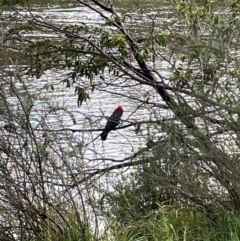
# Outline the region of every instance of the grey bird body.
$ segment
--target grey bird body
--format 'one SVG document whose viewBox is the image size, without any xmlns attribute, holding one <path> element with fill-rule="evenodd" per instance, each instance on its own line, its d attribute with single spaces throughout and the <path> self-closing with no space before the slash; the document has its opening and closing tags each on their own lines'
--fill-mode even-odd
<svg viewBox="0 0 240 241">
<path fill-rule="evenodd" d="M 122 106 L 118 106 L 118 107 L 112 114 L 108 119 L 107 123 L 102 133 L 101 134 L 101 138 L 103 141 L 107 139 L 108 133 L 116 128 L 116 127 L 119 123 L 121 119 L 122 113 L 123 115 L 123 110 Z"/>
</svg>

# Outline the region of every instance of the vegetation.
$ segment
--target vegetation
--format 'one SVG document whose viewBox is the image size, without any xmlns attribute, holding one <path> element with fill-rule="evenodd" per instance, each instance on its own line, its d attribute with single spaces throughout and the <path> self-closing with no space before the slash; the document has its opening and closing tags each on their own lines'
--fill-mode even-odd
<svg viewBox="0 0 240 241">
<path fill-rule="evenodd" d="M 239 181 L 240 173 L 239 154 L 240 124 L 239 91 L 240 87 L 239 56 L 239 20 L 240 2 L 236 0 L 217 2 L 211 0 L 199 1 L 174 0 L 164 5 L 155 0 L 156 7 L 150 11 L 146 1 L 121 1 L 121 8 L 114 1 L 80 0 L 72 1 L 79 9 L 80 21 L 75 24 L 60 24 L 33 12 L 31 4 L 25 1 L 3 1 L 2 5 L 1 24 L 0 79 L 0 137 L 0 240 L 39 240 L 60 241 L 89 240 L 220 240 L 240 240 L 240 200 Z M 107 103 L 118 103 L 120 98 L 124 104 L 123 122 L 104 144 L 99 137 L 107 117 L 116 107 Z M 75 105 L 65 103 L 62 93 L 67 93 Z M 95 22 L 81 20 L 86 12 Z M 91 102 L 97 95 L 101 101 Z M 108 149 L 114 149 L 112 156 Z M 171 18 L 171 22 L 163 21 Z M 77 128 L 71 127 L 78 124 Z"/>
</svg>

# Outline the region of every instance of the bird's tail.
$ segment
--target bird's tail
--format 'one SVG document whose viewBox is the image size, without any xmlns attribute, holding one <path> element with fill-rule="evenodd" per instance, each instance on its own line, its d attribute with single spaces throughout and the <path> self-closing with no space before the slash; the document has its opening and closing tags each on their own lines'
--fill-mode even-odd
<svg viewBox="0 0 240 241">
<path fill-rule="evenodd" d="M 104 130 L 101 134 L 101 137 L 102 141 L 105 141 L 107 138 L 109 132 L 105 131 Z"/>
</svg>

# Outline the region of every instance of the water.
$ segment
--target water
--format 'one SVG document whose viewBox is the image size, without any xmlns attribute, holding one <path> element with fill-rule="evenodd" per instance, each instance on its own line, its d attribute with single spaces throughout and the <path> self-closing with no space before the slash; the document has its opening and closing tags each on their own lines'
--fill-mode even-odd
<svg viewBox="0 0 240 241">
<path fill-rule="evenodd" d="M 113 86 L 105 88 L 99 77 L 95 77 L 93 82 L 99 85 L 93 93 L 87 89 L 91 99 L 78 108 L 77 103 L 77 97 L 74 92 L 75 86 L 68 88 L 62 82 L 69 71 L 52 70 L 46 72 L 38 79 L 22 76 L 27 83 L 32 93 L 37 91 L 41 94 L 35 97 L 35 114 L 32 112 L 32 119 L 36 125 L 40 109 L 44 109 L 44 101 L 47 99 L 53 105 L 64 108 L 72 112 L 76 121 L 75 125 L 68 114 L 57 117 L 49 114 L 48 119 L 51 128 L 56 130 L 64 128 L 66 129 L 81 130 L 72 133 L 72 139 L 76 144 L 80 142 L 84 142 L 83 157 L 87 160 L 102 160 L 122 161 L 135 153 L 142 147 L 146 146 L 146 138 L 140 134 L 136 135 L 134 126 L 116 131 L 112 131 L 109 135 L 107 141 L 103 142 L 99 137 L 100 131 L 93 131 L 99 129 L 105 126 L 106 120 L 120 103 L 124 109 L 122 125 L 133 123 L 137 121 L 147 121 L 159 117 L 168 115 L 168 112 L 159 108 L 149 108 L 147 104 L 142 105 L 142 100 L 150 98 L 148 101 L 156 102 L 160 104 L 164 104 L 153 88 L 139 85 L 129 79 L 127 83 L 123 83 L 122 86 L 117 83 L 124 80 L 121 79 L 112 81 L 109 76 L 107 82 Z M 37 15 L 41 18 L 58 26 L 62 26 L 70 24 L 86 24 L 94 26 L 104 23 L 100 16 L 85 7 L 69 7 L 67 8 L 44 6 L 33 7 L 32 14 Z M 45 33 L 40 33 L 36 32 L 23 34 L 23 36 L 35 39 L 46 38 L 60 38 L 59 34 L 49 31 Z M 142 19 L 140 17 L 139 21 L 129 22 L 133 30 L 137 26 L 141 26 Z M 165 10 L 159 18 L 161 22 L 165 21 L 163 17 L 169 14 L 169 10 Z M 80 80 L 82 86 L 88 87 L 89 83 L 87 79 Z M 54 85 L 54 91 L 46 90 L 47 85 Z M 158 63 L 166 73 L 166 68 L 164 63 Z M 29 13 L 23 11 L 19 13 L 24 16 Z M 93 129 L 92 133 L 83 129 Z M 149 15 L 153 15 L 157 12 L 150 12 Z M 126 92 L 126 84 L 130 86 Z M 4 14 L 11 15 L 7 10 Z M 141 127 L 146 129 L 146 124 Z M 142 131 L 145 135 L 148 132 Z M 147 16 L 142 16 L 147 20 Z M 57 124 L 61 121 L 61 126 Z"/>
<path fill-rule="evenodd" d="M 78 79 L 79 85 L 86 90 L 91 98 L 78 107 L 75 91 L 76 84 L 66 89 L 65 79 L 70 70 L 51 69 L 47 71 L 38 79 L 23 74 L 22 79 L 29 88 L 29 92 L 33 97 L 33 108 L 31 112 L 30 119 L 35 135 L 38 144 L 43 144 L 46 140 L 45 133 L 49 139 L 50 143 L 46 151 L 48 155 L 47 162 L 43 157 L 44 180 L 45 190 L 50 197 L 51 203 L 58 205 L 59 200 L 67 202 L 72 199 L 79 203 L 80 196 L 84 194 L 86 203 L 89 197 L 95 200 L 102 198 L 102 189 L 112 190 L 114 185 L 121 179 L 123 172 L 129 179 L 129 168 L 117 169 L 118 164 L 124 162 L 131 164 L 132 156 L 142 148 L 146 147 L 150 137 L 157 141 L 164 135 L 168 135 L 174 139 L 177 132 L 174 125 L 168 127 L 174 127 L 166 133 L 162 133 L 160 124 L 142 124 L 139 132 L 135 133 L 135 126 L 110 132 L 107 141 L 102 142 L 99 136 L 106 123 L 107 119 L 120 103 L 124 109 L 121 126 L 142 121 L 149 121 L 171 119 L 173 115 L 154 89 L 148 86 L 140 85 L 130 79 L 118 78 L 114 79 L 104 72 L 105 82 L 98 75 L 92 80 L 96 87 L 92 94 L 89 80 L 85 78 Z M 155 30 L 162 32 L 174 29 L 175 33 L 181 31 L 181 24 L 176 17 L 172 16 L 171 9 L 161 6 L 153 7 L 146 1 L 147 14 L 142 14 L 140 9 L 129 9 L 124 6 L 118 6 L 122 14 L 129 11 L 134 18 L 126 18 L 126 25 L 133 36 L 138 40 L 145 36 L 153 26 L 153 19 L 155 19 Z M 87 9 L 64 1 L 65 7 L 60 4 L 56 7 L 49 4 L 32 6 L 33 14 L 40 15 L 39 19 L 45 20 L 62 27 L 71 24 L 87 24 L 93 27 L 101 25 L 103 22 L 99 15 Z M 37 158 L 32 161 L 29 157 L 35 150 L 30 146 L 27 152 L 22 146 L 21 140 L 14 140 L 14 146 L 22 148 L 23 153 L 19 152 L 20 158 L 11 167 L 10 173 L 18 186 L 20 180 L 25 180 L 26 176 L 30 182 L 29 187 L 36 188 L 38 196 L 33 192 L 27 195 L 33 200 L 32 204 L 41 209 L 45 200 L 42 193 L 41 181 L 39 177 Z M 175 139 L 172 143 L 164 143 L 164 156 L 168 155 L 167 151 L 174 151 L 179 147 L 179 158 L 169 155 L 169 172 L 173 170 L 179 172 L 186 171 L 186 181 L 188 185 L 192 174 L 192 165 L 198 161 L 198 150 L 194 153 L 198 146 L 193 145 L 193 149 L 185 150 Z M 212 138 L 213 142 L 219 137 L 219 144 L 212 144 L 225 152 L 238 153 L 238 143 L 229 143 L 237 138 L 228 134 L 224 135 L 219 134 Z M 22 34 L 34 41 L 43 38 L 58 39 L 64 36 L 51 30 L 44 32 L 26 32 Z M 209 117 L 223 119 L 227 112 L 224 108 L 224 102 L 219 105 L 206 107 L 210 112 Z M 171 66 L 165 61 L 156 61 L 156 68 L 163 77 L 169 78 Z M 116 165 L 116 169 L 97 179 L 100 175 L 95 175 L 96 179 L 92 183 L 88 175 L 100 169 Z M 225 77 L 220 76 L 218 85 L 221 93 L 217 92 L 218 96 L 231 93 L 236 94 L 236 85 L 232 86 L 227 93 L 224 88 Z M 203 134 L 218 128 L 214 125 L 205 126 L 204 118 L 200 116 L 196 118 L 199 127 Z M 222 187 L 211 175 L 209 179 L 210 189 L 219 194 Z M 187 102 L 195 108 L 202 109 L 203 99 L 199 98 L 199 104 L 196 98 L 186 97 Z M 27 164 L 35 166 L 28 172 L 35 178 L 33 182 L 21 165 L 13 166 L 20 161 L 23 167 Z M 9 95 L 8 100 L 17 111 L 19 104 L 18 99 Z M 207 163 L 213 169 L 215 164 L 210 161 L 202 164 L 203 168 L 200 173 L 204 173 L 208 169 Z M 172 55 L 171 49 L 167 53 L 163 47 L 161 54 L 167 58 Z M 14 80 L 17 87 L 21 90 L 21 85 L 18 80 Z M 201 69 L 194 69 L 196 76 L 200 75 Z M 213 93 L 208 99 L 219 100 Z M 178 41 L 173 46 L 174 54 L 176 46 L 181 48 Z M 30 14 L 22 9 L 20 13 L 25 16 Z M 12 11 L 4 11 L 5 15 L 12 16 Z M 193 88 L 199 88 L 199 94 L 204 92 L 200 85 Z M 191 129 L 187 134 L 190 140 L 192 138 Z M 186 156 L 181 160 L 181 154 L 186 151 Z M 180 175 L 180 183 L 184 181 L 185 177 Z M 15 73 L 14 65 L 8 69 Z M 0 119 L 0 126 L 5 124 L 4 120 Z M 200 140 L 197 135 L 193 135 L 193 139 Z M 148 156 L 144 156 L 142 160 L 148 160 Z M 85 207 L 89 208 L 92 206 L 84 203 Z M 84 185 L 78 184 L 85 180 Z M 203 153 L 199 152 L 199 159 Z M 52 84 L 54 90 L 50 89 Z M 185 128 L 180 128 L 183 132 Z"/>
<path fill-rule="evenodd" d="M 11 175 L 17 187 L 21 181 L 29 181 L 29 191 L 28 196 L 31 201 L 31 205 L 35 206 L 41 211 L 44 205 L 45 198 L 43 194 L 42 186 L 46 187 L 45 191 L 50 198 L 51 204 L 56 205 L 70 202 L 73 198 L 79 205 L 80 195 L 84 195 L 85 207 L 90 208 L 87 202 L 88 198 L 101 199 L 101 189 L 112 190 L 114 185 L 122 177 L 115 174 L 130 173 L 128 168 L 117 169 L 91 183 L 88 177 L 83 185 L 76 185 L 72 187 L 73 183 L 81 183 L 88 174 L 94 171 L 125 162 L 131 163 L 133 155 L 146 146 L 149 132 L 156 140 L 162 136 L 161 127 L 142 125 L 138 134 L 135 133 L 135 126 L 110 132 L 106 141 L 102 142 L 99 136 L 106 123 L 107 119 L 120 103 L 124 109 L 121 126 L 142 121 L 152 121 L 172 115 L 167 109 L 153 105 L 158 104 L 166 107 L 164 103 L 154 89 L 148 86 L 140 85 L 130 79 L 114 79 L 104 72 L 105 84 L 98 75 L 92 80 L 96 87 L 93 93 L 88 79 L 82 78 L 78 80 L 80 84 L 91 97 L 78 108 L 74 85 L 67 89 L 64 80 L 69 70 L 50 69 L 44 72 L 39 79 L 22 74 L 21 79 L 27 84 L 29 93 L 33 96 L 33 106 L 30 117 L 31 124 L 35 132 L 36 140 L 40 147 L 49 137 L 50 143 L 46 150 L 41 154 L 44 172 L 43 179 L 45 184 L 41 185 L 37 157 L 33 161 L 30 157 L 34 151 L 34 143 L 25 151 L 22 140 L 16 140 L 16 147 L 21 147 L 23 158 L 19 160 L 25 169 L 26 162 L 29 166 L 29 174 L 13 161 Z M 83 7 L 75 6 L 68 2 L 64 2 L 64 7 L 60 5 L 53 5 L 49 4 L 32 6 L 33 14 L 39 15 L 43 19 L 61 27 L 70 24 L 88 24 L 93 27 L 103 23 L 102 19 L 96 14 Z M 135 19 L 129 19 L 126 24 L 131 30 L 136 38 L 141 38 L 151 25 L 151 19 L 145 15 L 140 16 L 138 11 L 132 13 Z M 23 36 L 35 41 L 43 38 L 58 39 L 63 36 L 51 30 L 43 33 L 36 32 L 24 32 Z M 163 28 L 170 20 L 162 16 L 169 16 L 169 12 L 166 8 L 159 16 L 159 27 Z M 158 62 L 158 69 L 164 76 L 168 75 L 169 66 L 164 62 Z M 17 108 L 19 104 L 17 98 L 8 97 L 9 103 Z M 16 220 L 13 211 L 11 218 L 6 214 L 9 220 Z M 20 14 L 27 16 L 30 14 L 22 9 Z M 13 65 L 10 69 L 14 72 L 16 68 L 22 67 Z M 149 8 L 149 15 L 155 15 L 154 11 Z M 88 212 L 91 219 L 95 209 Z M 12 11 L 5 11 L 4 15 L 11 15 Z M 21 84 L 15 85 L 23 92 Z M 48 154 L 48 158 L 45 162 L 44 154 Z M 142 21 L 146 22 L 145 26 L 141 25 Z M 33 190 L 37 190 L 37 196 Z M 4 183 L 8 181 L 3 179 Z M 54 87 L 53 91 L 50 86 Z"/>
</svg>

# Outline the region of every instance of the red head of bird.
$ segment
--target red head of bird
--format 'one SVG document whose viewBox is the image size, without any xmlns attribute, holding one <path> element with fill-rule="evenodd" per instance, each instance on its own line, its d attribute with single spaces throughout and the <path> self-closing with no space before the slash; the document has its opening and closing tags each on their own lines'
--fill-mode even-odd
<svg viewBox="0 0 240 241">
<path fill-rule="evenodd" d="M 123 109 L 121 105 L 119 105 L 115 111 L 117 113 L 122 116 L 123 112 Z"/>
</svg>

